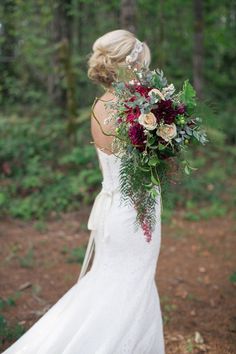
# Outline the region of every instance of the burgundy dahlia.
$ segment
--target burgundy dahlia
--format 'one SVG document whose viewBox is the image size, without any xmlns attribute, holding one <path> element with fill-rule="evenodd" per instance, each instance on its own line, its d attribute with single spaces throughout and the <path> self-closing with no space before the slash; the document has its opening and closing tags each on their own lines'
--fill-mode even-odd
<svg viewBox="0 0 236 354">
<path fill-rule="evenodd" d="M 131 109 L 127 112 L 126 112 L 127 114 L 126 121 L 132 123 L 130 124 L 134 124 L 137 119 L 141 113 L 139 107 L 136 107 Z"/>
<path fill-rule="evenodd" d="M 152 110 L 152 111 L 156 117 L 158 122 L 162 121 L 163 119 L 166 124 L 170 124 L 173 123 L 178 113 L 176 109 L 174 108 L 173 103 L 171 99 L 167 99 L 169 100 L 162 100 L 158 102 L 158 106 L 157 108 Z"/>
<path fill-rule="evenodd" d="M 180 114 L 181 115 L 185 113 L 185 105 L 184 104 L 180 104 L 177 108 L 176 112 L 177 110 L 177 114 Z"/>
<path fill-rule="evenodd" d="M 127 105 L 124 106 L 128 109 L 124 112 L 127 114 L 126 119 L 126 121 L 132 124 L 136 122 L 135 121 L 139 116 L 141 113 L 140 108 L 138 106 L 134 107 L 130 107 Z M 136 97 L 134 96 L 130 98 L 129 102 L 134 102 L 136 99 Z"/>
<path fill-rule="evenodd" d="M 146 137 L 145 136 L 143 127 L 138 123 L 132 124 L 129 128 L 128 134 L 132 144 L 135 145 L 141 145 L 136 147 L 139 151 L 143 151 L 145 149 L 145 145 L 144 141 Z"/>
<path fill-rule="evenodd" d="M 139 94 L 145 97 L 149 97 L 148 94 L 150 90 L 151 89 L 144 86 L 140 85 L 138 85 L 135 87 L 135 91 L 139 93 L 141 93 Z"/>
</svg>

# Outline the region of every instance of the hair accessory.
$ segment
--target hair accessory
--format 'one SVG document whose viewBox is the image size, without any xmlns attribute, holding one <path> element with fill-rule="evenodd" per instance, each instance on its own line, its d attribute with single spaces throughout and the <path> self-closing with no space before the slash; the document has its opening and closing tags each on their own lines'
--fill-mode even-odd
<svg viewBox="0 0 236 354">
<path fill-rule="evenodd" d="M 143 42 L 142 42 L 137 39 L 136 40 L 134 47 L 131 52 L 128 56 L 127 55 L 125 60 L 127 64 L 129 64 L 133 63 L 137 60 L 139 53 L 141 53 L 143 49 Z"/>
</svg>

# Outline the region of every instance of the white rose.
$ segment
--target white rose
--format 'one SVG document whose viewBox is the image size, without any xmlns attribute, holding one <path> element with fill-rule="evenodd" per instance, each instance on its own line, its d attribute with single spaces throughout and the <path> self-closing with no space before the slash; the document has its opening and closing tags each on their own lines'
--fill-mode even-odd
<svg viewBox="0 0 236 354">
<path fill-rule="evenodd" d="M 163 138 L 167 142 L 171 140 L 177 135 L 177 131 L 176 126 L 173 122 L 172 124 L 161 124 L 158 128 L 156 132 L 157 135 Z"/>
<path fill-rule="evenodd" d="M 155 115 L 151 112 L 150 112 L 146 114 L 141 114 L 138 119 L 139 123 L 146 128 L 146 129 L 151 130 L 155 129 L 157 127 L 157 123 Z"/>
<path fill-rule="evenodd" d="M 161 91 L 155 88 L 151 90 L 150 90 L 148 94 L 150 97 L 154 94 L 156 96 L 157 96 L 163 100 L 165 100 L 165 97 L 164 96 L 161 92 Z M 158 101 L 158 99 L 155 100 Z"/>
</svg>

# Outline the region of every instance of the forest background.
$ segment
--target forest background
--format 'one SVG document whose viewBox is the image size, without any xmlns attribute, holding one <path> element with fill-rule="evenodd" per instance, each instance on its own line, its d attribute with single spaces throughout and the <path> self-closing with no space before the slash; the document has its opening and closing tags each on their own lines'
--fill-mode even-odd
<svg viewBox="0 0 236 354">
<path fill-rule="evenodd" d="M 95 96 L 103 92 L 87 79 L 87 62 L 93 43 L 98 36 L 118 28 L 126 28 L 135 32 L 140 39 L 146 41 L 151 48 L 152 56 L 151 68 L 161 67 L 170 82 L 180 89 L 184 79 L 189 78 L 197 91 L 199 102 L 199 112 L 209 133 L 210 143 L 201 156 L 201 151 L 195 151 L 195 167 L 201 167 L 200 175 L 185 179 L 179 187 L 196 196 L 201 203 L 214 200 L 210 207 L 214 209 L 213 213 L 223 209 L 212 205 L 221 203 L 218 198 L 224 189 L 225 176 L 232 172 L 231 159 L 235 153 L 232 147 L 236 140 L 235 96 L 236 74 L 235 60 L 236 56 L 235 38 L 236 32 L 236 3 L 230 0 L 219 2 L 215 0 L 202 1 L 178 0 L 159 1 L 153 0 L 114 0 L 110 1 L 70 0 L 65 1 L 27 0 L 3 0 L 0 5 L 0 102 L 1 106 L 0 125 L 0 171 L 1 175 L 0 208 L 1 212 L 26 219 L 43 217 L 53 211 L 64 211 L 78 208 L 81 202 L 89 203 L 93 200 L 101 177 L 90 135 L 90 108 Z M 190 213 L 195 204 L 184 193 L 180 196 L 171 193 L 167 206 L 168 210 L 175 208 L 177 202 L 184 206 L 188 205 Z M 218 168 L 223 163 L 223 168 Z"/>
</svg>

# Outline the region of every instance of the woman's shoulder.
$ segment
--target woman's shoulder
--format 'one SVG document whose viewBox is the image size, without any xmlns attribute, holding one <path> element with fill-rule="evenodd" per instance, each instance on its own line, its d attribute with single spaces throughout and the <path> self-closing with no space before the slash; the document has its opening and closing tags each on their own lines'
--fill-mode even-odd
<svg viewBox="0 0 236 354">
<path fill-rule="evenodd" d="M 114 102 L 116 99 L 115 95 L 113 93 L 109 92 L 105 92 L 104 94 L 97 98 L 94 107 L 94 112 L 96 112 L 100 117 L 100 114 L 103 118 L 111 113 L 112 109 L 113 108 L 109 107 L 109 102 Z"/>
<path fill-rule="evenodd" d="M 113 92 L 109 91 L 106 91 L 104 94 L 99 97 L 98 96 L 97 102 L 99 102 L 103 105 L 105 105 L 107 101 L 108 102 L 115 101 L 116 99 L 116 97 Z"/>
</svg>

